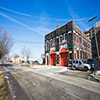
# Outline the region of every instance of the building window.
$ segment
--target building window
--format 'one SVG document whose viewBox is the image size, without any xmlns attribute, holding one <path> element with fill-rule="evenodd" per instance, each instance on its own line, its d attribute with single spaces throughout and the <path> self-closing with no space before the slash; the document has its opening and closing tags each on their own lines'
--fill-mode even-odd
<svg viewBox="0 0 100 100">
<path fill-rule="evenodd" d="M 54 37 L 53 42 L 53 46 L 57 45 L 56 44 L 56 39 Z"/>
<path fill-rule="evenodd" d="M 60 44 L 62 41 L 62 35 L 60 38 Z"/>
<path fill-rule="evenodd" d="M 56 35 L 58 35 L 58 32 L 56 30 Z"/>
<path fill-rule="evenodd" d="M 76 53 L 74 53 L 74 59 L 76 59 Z"/>
<path fill-rule="evenodd" d="M 78 34 L 77 36 L 77 43 L 78 41 Z"/>
<path fill-rule="evenodd" d="M 68 25 L 68 28 L 71 28 L 71 25 Z"/>
<path fill-rule="evenodd" d="M 82 40 L 80 36 L 79 38 L 80 40 L 80 44 L 82 44 Z"/>
<path fill-rule="evenodd" d="M 74 32 L 74 39 L 76 42 L 76 34 Z"/>
<path fill-rule="evenodd" d="M 56 47 L 59 48 L 59 38 L 56 38 Z"/>
<path fill-rule="evenodd" d="M 67 40 L 67 34 L 65 34 L 65 40 Z"/>
<path fill-rule="evenodd" d="M 50 42 L 50 47 L 52 47 L 52 39 Z"/>
<path fill-rule="evenodd" d="M 56 39 L 54 39 L 54 45 L 56 45 Z"/>
<path fill-rule="evenodd" d="M 48 41 L 47 44 L 46 48 L 48 51 Z"/>
<path fill-rule="evenodd" d="M 79 59 L 79 51 L 77 51 L 77 59 Z"/>
<path fill-rule="evenodd" d="M 62 29 L 62 32 L 64 32 L 64 29 Z"/>
<path fill-rule="evenodd" d="M 82 55 L 82 51 L 80 51 L 80 58 L 82 59 L 83 58 Z"/>
<path fill-rule="evenodd" d="M 69 33 L 69 40 L 71 40 L 72 35 L 73 34 Z"/>
<path fill-rule="evenodd" d="M 76 28 L 74 24 L 73 26 L 74 30 Z"/>
</svg>

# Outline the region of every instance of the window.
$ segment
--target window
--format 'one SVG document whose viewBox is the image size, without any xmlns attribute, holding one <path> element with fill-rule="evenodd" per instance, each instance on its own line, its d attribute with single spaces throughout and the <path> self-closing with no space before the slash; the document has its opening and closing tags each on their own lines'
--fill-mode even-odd
<svg viewBox="0 0 100 100">
<path fill-rule="evenodd" d="M 76 59 L 76 64 L 78 64 L 78 61 Z"/>
<path fill-rule="evenodd" d="M 80 66 L 82 64 L 80 60 L 79 62 Z"/>
<path fill-rule="evenodd" d="M 53 42 L 53 46 L 57 45 L 56 44 L 56 39 L 54 37 Z"/>
<path fill-rule="evenodd" d="M 74 39 L 76 42 L 76 34 L 74 32 Z"/>
<path fill-rule="evenodd" d="M 60 44 L 62 41 L 62 35 L 60 38 Z"/>
<path fill-rule="evenodd" d="M 56 45 L 56 39 L 54 39 L 54 45 Z"/>
<path fill-rule="evenodd" d="M 64 29 L 62 29 L 62 32 L 64 32 Z"/>
<path fill-rule="evenodd" d="M 70 32 L 69 34 L 69 39 L 70 41 L 72 36 Z"/>
<path fill-rule="evenodd" d="M 74 24 L 73 26 L 74 30 L 76 28 Z"/>
<path fill-rule="evenodd" d="M 80 38 L 79 36 L 80 42 L 81 45 L 82 43 L 81 36 Z"/>
<path fill-rule="evenodd" d="M 79 51 L 77 51 L 77 57 L 79 60 Z"/>
<path fill-rule="evenodd" d="M 50 42 L 50 47 L 52 47 L 52 39 Z"/>
<path fill-rule="evenodd" d="M 77 43 L 78 41 L 78 34 L 77 36 Z"/>
<path fill-rule="evenodd" d="M 80 52 L 80 57 L 82 60 L 82 56 L 83 52 L 81 50 Z"/>
<path fill-rule="evenodd" d="M 56 47 L 59 48 L 59 38 L 56 38 Z"/>
<path fill-rule="evenodd" d="M 71 28 L 71 25 L 68 25 L 68 28 Z"/>
<path fill-rule="evenodd" d="M 47 46 L 46 47 L 48 51 L 48 41 L 47 43 Z"/>
<path fill-rule="evenodd" d="M 58 35 L 58 32 L 56 30 L 56 35 Z"/>
<path fill-rule="evenodd" d="M 75 60 L 72 62 L 75 63 Z"/>
<path fill-rule="evenodd" d="M 67 40 L 67 34 L 65 34 L 65 40 Z"/>
<path fill-rule="evenodd" d="M 74 59 L 76 59 L 76 53 L 74 53 Z"/>
</svg>

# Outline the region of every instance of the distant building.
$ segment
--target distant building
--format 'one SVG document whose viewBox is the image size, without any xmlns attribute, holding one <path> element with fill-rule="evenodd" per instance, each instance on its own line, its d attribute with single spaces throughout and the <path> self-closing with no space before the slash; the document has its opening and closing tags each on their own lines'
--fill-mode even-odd
<svg viewBox="0 0 100 100">
<path fill-rule="evenodd" d="M 97 54 L 97 50 L 96 46 L 95 37 L 94 33 L 93 28 L 83 33 L 87 34 L 85 35 L 91 39 L 92 51 L 92 58 L 96 58 L 98 55 Z M 100 55 L 100 23 L 99 21 L 97 25 L 96 23 L 96 28 L 95 28 L 97 39 L 99 51 L 99 55 Z"/>
<path fill-rule="evenodd" d="M 14 63 L 28 62 L 27 61 L 27 57 L 20 57 L 14 58 L 16 57 L 11 57 L 7 59 L 9 60 L 7 61 L 10 61 Z M 39 61 L 37 60 L 39 59 L 30 57 L 29 56 L 28 61 Z"/>
<path fill-rule="evenodd" d="M 96 28 L 99 27 L 100 27 L 100 20 L 96 22 Z"/>
<path fill-rule="evenodd" d="M 45 54 L 41 54 L 42 64 L 45 64 Z"/>
<path fill-rule="evenodd" d="M 91 40 L 87 37 L 86 36 L 76 24 L 72 21 L 70 21 L 70 22 L 62 26 L 63 27 L 57 26 L 57 29 L 53 31 L 45 36 L 45 56 L 46 64 L 48 65 L 52 65 L 56 66 L 57 65 L 64 66 L 68 66 L 68 65 L 72 60 L 76 59 L 80 59 L 84 60 L 89 59 L 92 57 L 91 52 Z"/>
</svg>

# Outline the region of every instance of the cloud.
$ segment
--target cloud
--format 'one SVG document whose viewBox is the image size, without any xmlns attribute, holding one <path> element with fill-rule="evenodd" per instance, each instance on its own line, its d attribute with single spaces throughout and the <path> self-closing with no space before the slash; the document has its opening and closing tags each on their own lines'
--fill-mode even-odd
<svg viewBox="0 0 100 100">
<path fill-rule="evenodd" d="M 45 35 L 38 30 L 34 28 L 30 27 L 27 25 L 21 22 L 16 20 L 16 19 L 13 18 L 8 16 L 5 14 L 1 12 L 0 11 L 0 15 L 16 23 L 27 28 L 28 29 L 32 31 L 34 31 L 41 35 Z"/>
<path fill-rule="evenodd" d="M 29 14 L 24 13 L 13 10 L 3 7 L 0 7 L 1 9 L 14 13 L 28 17 L 40 18 L 45 19 L 58 21 L 67 21 L 72 20 L 74 19 L 67 19 L 55 18 L 50 18 L 46 17 L 36 16 Z M 80 19 L 76 18 L 74 20 L 77 21 L 82 20 L 86 20 L 83 18 L 78 18 Z"/>
</svg>

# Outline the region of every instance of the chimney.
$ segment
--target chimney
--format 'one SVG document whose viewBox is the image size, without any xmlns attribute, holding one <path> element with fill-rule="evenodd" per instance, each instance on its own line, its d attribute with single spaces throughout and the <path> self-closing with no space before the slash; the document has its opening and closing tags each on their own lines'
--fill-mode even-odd
<svg viewBox="0 0 100 100">
<path fill-rule="evenodd" d="M 58 26 L 57 24 L 57 29 L 60 28 L 59 24 Z"/>
</svg>

